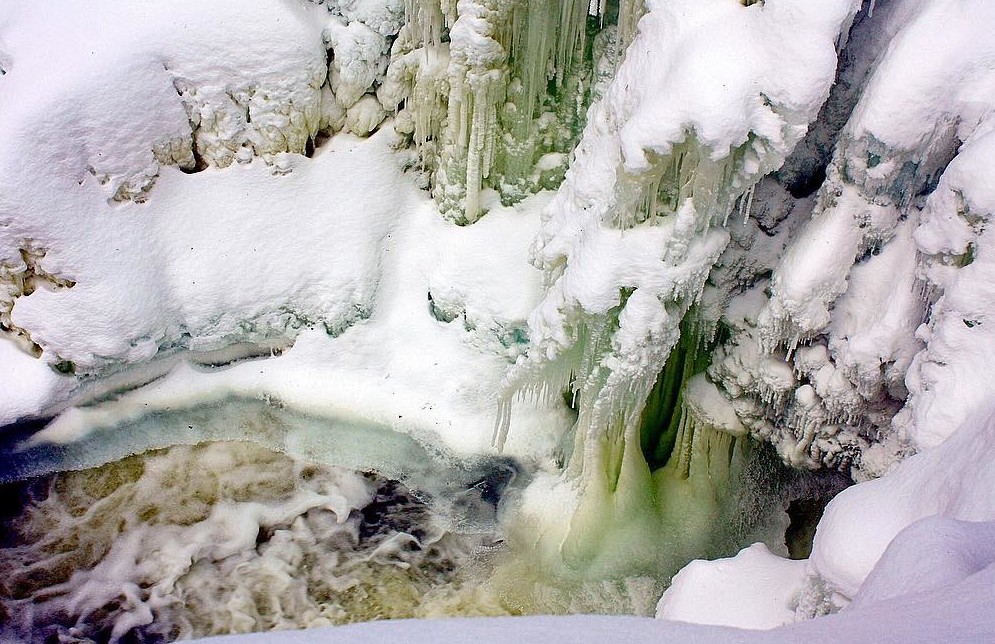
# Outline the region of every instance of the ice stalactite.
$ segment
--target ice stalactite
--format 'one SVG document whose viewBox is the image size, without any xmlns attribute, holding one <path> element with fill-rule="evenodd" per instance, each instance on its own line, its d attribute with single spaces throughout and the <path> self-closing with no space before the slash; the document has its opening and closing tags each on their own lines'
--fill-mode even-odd
<svg viewBox="0 0 995 644">
<path fill-rule="evenodd" d="M 701 374 L 708 365 L 710 354 L 712 329 L 702 331 L 700 323 L 701 315 L 693 311 L 685 318 L 678 343 L 671 352 L 647 400 L 641 416 L 639 433 L 643 455 L 652 470 L 666 464 L 670 460 L 686 417 L 686 404 L 685 389 L 691 379 Z"/>
<path fill-rule="evenodd" d="M 480 192 L 484 179 L 490 176 L 495 157 L 495 135 L 498 125 L 498 106 L 504 102 L 507 83 L 506 70 L 508 52 L 501 42 L 512 10 L 511 3 L 499 0 L 488 2 L 465 0 L 457 4 L 457 17 L 450 30 L 450 63 L 448 71 L 450 88 L 447 106 L 446 128 L 443 134 L 433 194 L 443 213 L 459 212 L 455 218 L 471 222 L 477 218 L 480 208 Z"/>
<path fill-rule="evenodd" d="M 526 396 L 554 396 L 568 390 L 578 411 L 575 439 L 566 472 L 578 500 L 567 528 L 540 528 L 540 551 L 575 575 L 671 571 L 683 555 L 708 551 L 715 517 L 736 502 L 737 472 L 749 467 L 744 429 L 714 385 L 691 377 L 708 362 L 686 372 L 676 364 L 695 364 L 712 339 L 718 315 L 688 314 L 694 304 L 709 307 L 702 295 L 709 275 L 730 240 L 730 215 L 748 216 L 757 180 L 782 165 L 827 96 L 835 72 L 837 40 L 859 7 L 857 2 L 837 2 L 818 6 L 772 1 L 750 6 L 719 0 L 712 2 L 647 3 L 648 11 L 601 101 L 593 106 L 565 182 L 548 208 L 533 259 L 545 272 L 548 292 L 529 320 L 530 350 L 516 365 L 509 386 Z M 670 411 L 681 419 L 651 439 L 641 422 L 656 382 L 672 392 L 694 385 L 709 403 L 697 406 L 689 399 Z M 629 562 L 611 561 L 610 543 L 619 538 L 639 540 L 641 553 Z M 494 438 L 499 445 L 507 431 L 512 393 L 503 403 Z M 741 537 L 767 523 L 761 512 L 737 534 Z M 652 471 L 643 450 L 644 441 L 653 448 L 652 464 L 664 466 Z M 784 39 L 785 29 L 806 31 L 807 38 Z M 699 325 L 695 334 L 681 333 L 681 323 Z M 721 412 L 703 414 L 716 404 Z"/>
</svg>

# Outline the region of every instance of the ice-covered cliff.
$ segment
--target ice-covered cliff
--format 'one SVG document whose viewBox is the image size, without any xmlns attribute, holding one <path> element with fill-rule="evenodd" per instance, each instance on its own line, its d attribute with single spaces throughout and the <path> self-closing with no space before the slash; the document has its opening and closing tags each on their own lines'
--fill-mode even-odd
<svg viewBox="0 0 995 644">
<path fill-rule="evenodd" d="M 0 7 L 0 442 L 4 480 L 96 465 L 175 444 L 247 439 L 302 461 L 370 470 L 429 492 L 479 482 L 438 472 L 509 456 L 524 475 L 501 512 L 505 546 L 488 563 L 488 587 L 504 610 L 649 610 L 672 575 L 693 557 L 729 555 L 756 540 L 785 556 L 786 509 L 826 500 L 848 477 L 861 482 L 829 505 L 808 564 L 790 564 L 754 545 L 729 565 L 776 573 L 793 591 L 770 599 L 776 621 L 861 605 L 862 583 L 896 533 L 916 518 L 909 489 L 927 486 L 915 469 L 940 472 L 966 440 L 982 460 L 960 465 L 925 514 L 980 521 L 995 519 L 973 481 L 985 481 L 990 425 L 981 419 L 993 395 L 989 218 L 994 211 L 995 8 L 984 0 L 602 0 L 332 0 L 271 3 L 175 2 L 148 5 L 109 0 L 93 6 L 12 1 Z M 163 613 L 175 588 L 199 583 L 193 559 L 165 581 L 122 573 L 61 588 L 67 606 L 105 605 L 127 589 L 120 634 Z M 695 579 L 708 565 L 683 572 L 661 615 L 687 617 Z M 863 520 L 887 487 L 902 502 Z M 195 535 L 228 533 L 209 516 Z M 262 526 L 294 522 L 299 503 Z M 93 563 L 93 580 L 114 565 Z M 203 559 L 224 569 L 226 554 Z"/>
</svg>

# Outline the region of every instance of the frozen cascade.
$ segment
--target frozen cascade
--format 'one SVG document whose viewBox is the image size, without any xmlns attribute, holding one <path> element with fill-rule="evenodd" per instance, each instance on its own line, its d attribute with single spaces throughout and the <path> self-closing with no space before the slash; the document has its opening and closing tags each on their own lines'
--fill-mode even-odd
<svg viewBox="0 0 995 644">
<path fill-rule="evenodd" d="M 273 30 L 246 40 L 272 17 L 267 9 L 185 1 L 146 10 L 109 0 L 104 7 L 0 8 L 0 100 L 1 150 L 0 239 L 0 331 L 18 344 L 0 342 L 0 416 L 5 424 L 0 482 L 53 474 L 55 492 L 20 517 L 25 543 L 0 551 L 0 566 L 31 569 L 0 582 L 0 622 L 28 631 L 42 622 L 65 638 L 162 637 L 325 623 L 367 616 L 360 594 L 385 615 L 619 610 L 647 615 L 672 573 L 693 557 L 725 555 L 754 540 L 769 545 L 759 563 L 784 555 L 788 504 L 824 498 L 852 479 L 889 479 L 892 467 L 930 462 L 929 475 L 907 480 L 895 521 L 883 492 L 873 520 L 839 519 L 872 499 L 875 481 L 832 507 L 804 576 L 793 574 L 800 618 L 836 610 L 856 594 L 894 529 L 911 516 L 919 481 L 938 477 L 936 511 L 963 519 L 992 519 L 984 503 L 958 515 L 973 488 L 965 472 L 943 466 L 961 453 L 986 475 L 986 452 L 946 439 L 993 396 L 992 290 L 995 139 L 995 10 L 987 0 L 595 0 L 322 0 L 280 4 Z M 408 486 L 413 504 L 459 495 L 494 527 L 495 498 L 488 479 L 460 458 L 490 454 L 490 415 L 500 390 L 493 443 L 510 454 L 497 478 L 529 472 L 496 533 L 506 544 L 496 549 L 471 535 L 395 533 L 363 543 L 361 516 L 385 485 Z M 91 11 L 121 18 L 117 36 L 74 62 L 76 24 Z M 165 527 L 143 499 L 178 481 L 193 463 L 192 496 Z M 48 57 L 27 35 L 51 27 L 59 82 L 32 88 Z M 377 565 L 385 585 L 365 584 L 355 563 Z M 180 15 L 192 30 L 157 29 Z M 522 258 L 538 227 L 531 269 Z M 451 568 L 474 564 L 472 584 Z M 412 595 L 430 588 L 427 605 Z"/>
<path fill-rule="evenodd" d="M 803 152 L 810 158 L 832 140 L 833 158 L 821 188 L 815 196 L 789 195 L 770 178 L 761 183 L 757 222 L 765 234 L 745 233 L 730 245 L 711 281 L 727 289 L 744 276 L 722 316 L 730 338 L 719 345 L 707 371 L 751 434 L 774 443 L 783 459 L 799 467 L 841 467 L 858 480 L 894 474 L 855 488 L 831 504 L 820 526 L 806 580 L 799 586 L 798 619 L 837 611 L 864 592 L 861 585 L 896 531 L 916 518 L 933 514 L 980 520 L 991 517 L 979 500 L 958 491 L 978 488 L 971 477 L 991 471 L 983 454 L 992 391 L 990 378 L 982 377 L 992 362 L 991 346 L 982 329 L 992 302 L 986 223 L 994 203 L 986 171 L 992 163 L 993 49 L 987 34 L 995 20 L 989 3 L 877 2 L 872 30 L 854 30 L 849 89 L 856 102 L 837 138 L 816 132 Z M 805 182 L 791 182 L 791 159 L 778 177 L 796 192 Z M 837 114 L 845 113 L 846 99 L 836 100 Z M 775 249 L 771 254 L 753 244 L 759 240 Z M 954 458 L 963 458 L 966 465 L 950 468 Z M 937 472 L 922 470 L 927 462 L 936 463 Z M 899 463 L 914 450 L 925 453 Z"/>
<path fill-rule="evenodd" d="M 756 181 L 780 165 L 803 135 L 827 96 L 836 68 L 836 44 L 860 6 L 858 2 L 839 2 L 816 6 L 774 2 L 748 6 L 730 2 L 649 2 L 637 34 L 601 100 L 593 106 L 566 179 L 547 211 L 533 258 L 546 274 L 547 294 L 529 318 L 530 347 L 509 378 L 510 395 L 502 404 L 494 438 L 499 445 L 507 437 L 512 396 L 554 397 L 567 390 L 579 413 L 567 471 L 577 496 L 569 527 L 552 528 L 526 506 L 522 513 L 539 524 L 541 568 L 552 569 L 565 564 L 568 576 L 627 574 L 665 570 L 679 561 L 681 547 L 693 543 L 707 552 L 708 528 L 716 514 L 736 504 L 732 472 L 749 467 L 749 461 L 730 434 L 714 421 L 700 422 L 684 403 L 671 454 L 664 466 L 652 472 L 643 453 L 643 413 L 650 395 L 666 365 L 685 325 L 686 351 L 692 354 L 712 345 L 718 316 L 702 295 L 710 272 L 729 242 L 728 217 L 739 206 L 749 210 Z M 609 542 L 646 534 L 645 551 L 627 562 L 610 561 Z M 770 516 L 746 513 L 756 523 L 740 527 L 739 538 L 769 529 Z M 793 31 L 805 30 L 808 38 L 784 40 L 782 28 L 790 18 Z M 780 47 L 791 47 L 790 66 Z M 712 402 L 728 406 L 715 390 Z M 695 496 L 697 504 L 672 500 Z M 650 535 L 673 534 L 673 538 L 648 539 Z"/>
<path fill-rule="evenodd" d="M 591 6 L 583 0 L 548 2 L 541 0 L 464 0 L 440 4 L 435 0 L 408 1 L 406 26 L 393 47 L 390 66 L 378 95 L 386 110 L 397 111 L 398 130 L 413 135 L 441 211 L 459 224 L 473 223 L 483 214 L 482 190 L 497 189 L 504 203 L 514 203 L 542 188 L 555 188 L 563 176 L 567 155 L 579 136 L 592 90 L 609 77 L 640 12 L 639 0 Z M 621 36 L 610 23 L 597 33 L 607 16 L 620 21 Z"/>
</svg>

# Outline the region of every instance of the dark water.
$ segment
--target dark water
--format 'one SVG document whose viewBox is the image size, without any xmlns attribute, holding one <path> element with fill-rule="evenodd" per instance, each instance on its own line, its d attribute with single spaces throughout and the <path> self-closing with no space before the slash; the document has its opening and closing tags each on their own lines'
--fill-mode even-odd
<svg viewBox="0 0 995 644">
<path fill-rule="evenodd" d="M 502 494 L 516 476 L 516 466 L 504 459 L 463 469 L 459 487 L 450 472 L 434 491 L 418 490 L 381 475 L 311 463 L 247 442 L 217 442 L 152 451 L 86 470 L 49 474 L 1 487 L 0 614 L 9 635 L 23 642 L 157 642 L 216 634 L 347 623 L 372 619 L 504 612 L 499 603 L 480 594 L 491 555 L 502 546 L 497 519 Z"/>
</svg>

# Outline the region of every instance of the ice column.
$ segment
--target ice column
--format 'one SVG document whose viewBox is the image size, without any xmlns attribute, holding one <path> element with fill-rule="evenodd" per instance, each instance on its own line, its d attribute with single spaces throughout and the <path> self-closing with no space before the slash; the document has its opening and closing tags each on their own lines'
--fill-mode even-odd
<svg viewBox="0 0 995 644">
<path fill-rule="evenodd" d="M 440 5 L 429 0 L 407 3 L 407 25 L 395 44 L 384 90 L 378 94 L 385 107 L 398 110 L 399 131 L 413 135 L 441 211 L 459 224 L 473 223 L 481 214 L 481 190 L 495 188 L 505 203 L 512 203 L 543 187 L 556 187 L 565 170 L 566 154 L 578 138 L 589 99 L 594 52 L 591 35 L 598 31 L 598 21 L 589 15 L 589 4 L 583 0 L 465 0 Z"/>
</svg>

